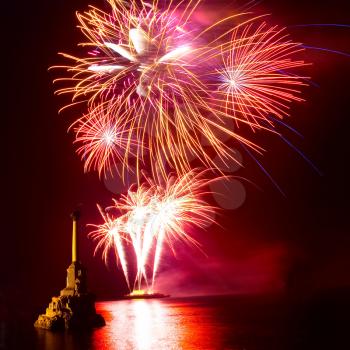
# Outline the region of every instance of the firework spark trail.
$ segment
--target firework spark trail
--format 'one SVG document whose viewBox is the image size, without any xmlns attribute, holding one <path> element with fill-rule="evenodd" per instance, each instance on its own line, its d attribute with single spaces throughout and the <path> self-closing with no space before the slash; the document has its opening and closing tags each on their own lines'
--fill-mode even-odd
<svg viewBox="0 0 350 350">
<path fill-rule="evenodd" d="M 114 205 L 110 207 L 119 211 L 121 215 L 116 218 L 106 214 L 100 209 L 104 221 L 103 225 L 93 225 L 96 229 L 90 234 L 97 242 L 95 253 L 102 248 L 102 255 L 106 261 L 108 252 L 113 246 L 120 262 L 129 287 L 131 286 L 129 279 L 127 262 L 125 258 L 125 248 L 130 242 L 135 250 L 137 269 L 134 286 L 140 290 L 142 282 L 153 288 L 163 249 L 166 243 L 175 254 L 175 242 L 180 241 L 198 247 L 198 243 L 186 232 L 189 226 L 203 227 L 207 223 L 213 221 L 212 214 L 215 208 L 207 204 L 201 197 L 204 193 L 203 188 L 210 182 L 203 178 L 203 174 L 193 171 L 179 178 L 168 176 L 164 188 L 149 179 L 135 190 L 131 187 L 127 194 L 122 196 L 119 201 L 114 201 Z M 154 265 L 150 272 L 153 279 L 148 278 L 146 266 Z"/>
<path fill-rule="evenodd" d="M 99 205 L 98 208 L 104 220 L 104 224 L 98 226 L 96 225 L 91 225 L 97 229 L 90 233 L 92 238 L 98 242 L 96 246 L 95 251 L 96 252 L 101 249 L 103 250 L 102 255 L 105 262 L 107 265 L 108 253 L 110 249 L 114 249 L 116 256 L 122 267 L 123 272 L 129 289 L 130 289 L 130 285 L 129 281 L 128 272 L 127 262 L 124 250 L 123 242 L 128 240 L 123 233 L 123 219 L 122 217 L 115 220 L 111 219 L 109 215 L 105 214 L 101 207 Z"/>
<path fill-rule="evenodd" d="M 301 67 L 306 64 L 302 61 L 291 61 L 290 56 L 303 50 L 299 44 L 289 41 L 284 41 L 285 37 L 284 31 L 275 27 L 267 28 L 267 23 L 263 23 L 255 29 L 253 23 L 243 28 L 236 29 L 232 34 L 232 39 L 228 49 L 223 49 L 221 54 L 224 68 L 212 74 L 220 74 L 221 85 L 217 89 L 225 99 L 227 112 L 238 113 L 248 120 L 252 120 L 253 124 L 263 124 L 263 121 L 269 121 L 267 117 L 271 114 L 281 119 L 288 115 L 289 103 L 293 101 L 300 102 L 304 100 L 299 96 L 300 92 L 299 87 L 307 84 L 302 80 L 307 78 L 288 74 L 287 70 Z"/>
<path fill-rule="evenodd" d="M 223 132 L 252 150 L 261 152 L 262 148 L 233 130 L 234 125 L 246 124 L 254 130 L 274 131 L 274 124 L 266 118 L 269 113 L 281 118 L 287 115 L 290 102 L 303 101 L 298 92 L 306 79 L 291 72 L 305 65 L 303 61 L 291 59 L 302 50 L 301 45 L 288 39 L 284 31 L 261 22 L 263 16 L 252 17 L 244 13 L 223 18 L 207 27 L 201 28 L 194 23 L 193 15 L 201 1 L 169 1 L 167 8 L 160 8 L 157 0 L 150 4 L 145 2 L 109 0 L 110 9 L 109 14 L 95 7 L 77 15 L 81 30 L 88 41 L 81 45 L 91 51 L 86 57 L 80 58 L 66 54 L 62 55 L 73 61 L 73 65 L 59 67 L 66 69 L 72 77 L 56 79 L 67 84 L 56 92 L 60 94 L 72 94 L 72 104 L 83 103 L 87 105 L 87 130 L 76 135 L 79 141 L 88 142 L 87 151 L 79 147 L 78 152 L 85 155 L 85 170 L 96 169 L 101 173 L 109 170 L 117 161 L 122 162 L 127 171 L 130 155 L 136 158 L 136 172 L 139 177 L 144 164 L 150 163 L 153 174 L 159 172 L 166 178 L 166 163 L 179 174 L 186 174 L 190 169 L 188 154 L 193 155 L 207 167 L 216 167 L 201 140 L 205 138 L 222 160 L 232 157 L 228 147 L 217 135 Z M 116 139 L 122 139 L 119 145 L 124 152 L 124 156 L 100 142 L 101 123 L 109 125 L 115 124 Z M 97 129 L 89 125 L 89 120 L 97 122 Z M 118 134 L 121 125 L 123 134 Z"/>
<path fill-rule="evenodd" d="M 128 136 L 130 131 L 127 128 L 127 123 L 121 118 L 112 117 L 101 114 L 101 106 L 97 106 L 86 116 L 81 118 L 74 123 L 71 127 L 74 131 L 76 135 L 74 143 L 78 144 L 77 152 L 84 161 L 84 168 L 86 172 L 92 168 L 94 168 L 101 174 L 105 168 L 115 168 L 117 162 L 127 165 L 124 159 L 126 153 L 130 157 L 134 155 L 138 143 Z"/>
</svg>

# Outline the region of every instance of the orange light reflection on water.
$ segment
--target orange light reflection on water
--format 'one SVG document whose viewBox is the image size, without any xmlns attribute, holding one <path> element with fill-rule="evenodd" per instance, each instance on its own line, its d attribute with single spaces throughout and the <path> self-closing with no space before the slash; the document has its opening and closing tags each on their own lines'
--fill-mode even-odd
<svg viewBox="0 0 350 350">
<path fill-rule="evenodd" d="M 208 309 L 200 306 L 194 307 L 188 307 L 180 302 L 176 303 L 163 300 L 122 300 L 124 301 L 104 302 L 98 304 L 98 312 L 104 316 L 106 321 L 106 326 L 93 332 L 92 344 L 94 349 L 105 349 L 158 350 L 197 349 L 214 349 L 221 348 L 220 345 L 224 329 L 214 323 Z"/>
</svg>

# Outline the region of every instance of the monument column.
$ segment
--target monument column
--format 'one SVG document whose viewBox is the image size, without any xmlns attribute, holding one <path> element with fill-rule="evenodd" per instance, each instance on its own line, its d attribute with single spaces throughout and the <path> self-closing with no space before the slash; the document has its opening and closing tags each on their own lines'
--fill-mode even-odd
<svg viewBox="0 0 350 350">
<path fill-rule="evenodd" d="M 78 211 L 74 211 L 71 215 L 73 227 L 72 228 L 72 263 L 74 263 L 78 261 L 78 246 L 77 227 L 77 222 L 80 216 L 80 214 Z"/>
<path fill-rule="evenodd" d="M 47 309 L 45 314 L 40 315 L 34 325 L 35 327 L 53 330 L 55 329 L 74 328 L 81 329 L 81 327 L 91 328 L 106 325 L 102 316 L 96 313 L 95 304 L 95 296 L 88 292 L 86 270 L 79 260 L 78 251 L 77 221 L 80 215 L 78 211 L 71 213 L 72 223 L 72 261 L 67 270 L 66 287 L 60 291 L 60 295 L 53 298 Z"/>
</svg>

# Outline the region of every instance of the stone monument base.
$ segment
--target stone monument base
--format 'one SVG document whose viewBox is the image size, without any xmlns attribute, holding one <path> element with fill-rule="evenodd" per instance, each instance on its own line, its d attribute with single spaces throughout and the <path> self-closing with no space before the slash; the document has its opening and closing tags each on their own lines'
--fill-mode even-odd
<svg viewBox="0 0 350 350">
<path fill-rule="evenodd" d="M 87 328 L 100 327 L 105 325 L 105 322 L 102 316 L 96 313 L 95 306 L 95 298 L 93 294 L 87 293 L 88 294 L 71 295 L 65 296 L 53 297 L 51 302 L 46 310 L 45 314 L 40 315 L 34 324 L 35 328 L 40 328 L 52 330 L 77 329 L 82 328 Z"/>
</svg>

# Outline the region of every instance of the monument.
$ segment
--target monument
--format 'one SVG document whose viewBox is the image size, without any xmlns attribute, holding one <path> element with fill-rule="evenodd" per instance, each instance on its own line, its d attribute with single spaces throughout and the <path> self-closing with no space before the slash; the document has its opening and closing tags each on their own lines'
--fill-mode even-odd
<svg viewBox="0 0 350 350">
<path fill-rule="evenodd" d="M 49 305 L 46 309 L 46 313 L 39 316 L 34 325 L 35 327 L 53 330 L 79 328 L 87 328 L 104 326 L 105 322 L 102 316 L 96 313 L 95 306 L 95 296 L 88 292 L 86 270 L 78 259 L 78 249 L 77 222 L 79 218 L 79 212 L 73 212 L 71 216 L 73 221 L 72 240 L 72 262 L 67 271 L 66 287 L 62 289 L 59 296 L 53 297 Z"/>
</svg>

